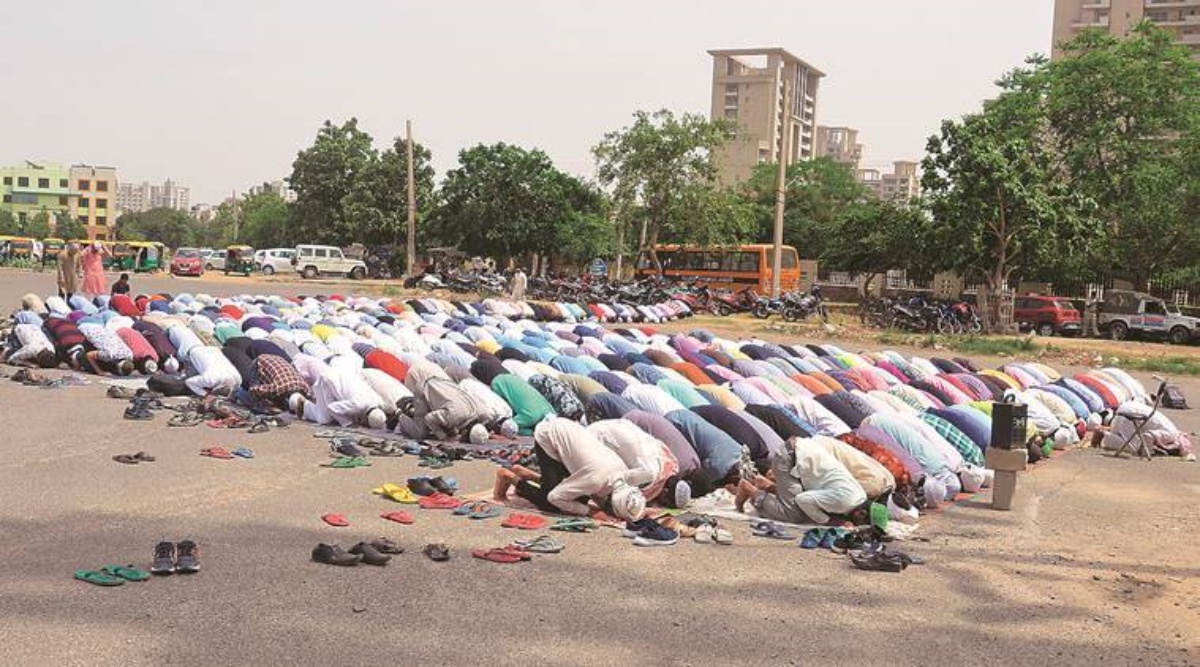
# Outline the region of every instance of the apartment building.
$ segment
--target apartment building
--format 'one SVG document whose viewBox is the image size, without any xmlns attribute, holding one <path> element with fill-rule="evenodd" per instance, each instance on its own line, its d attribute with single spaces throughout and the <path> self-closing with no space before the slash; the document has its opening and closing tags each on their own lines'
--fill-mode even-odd
<svg viewBox="0 0 1200 667">
<path fill-rule="evenodd" d="M 39 213 L 47 213 L 53 221 L 57 216 L 73 212 L 76 195 L 71 188 L 70 173 L 66 167 L 45 162 L 26 161 L 22 164 L 9 167 L 0 167 L 0 209 L 11 213 L 22 227 Z"/>
<path fill-rule="evenodd" d="M 1124 36 L 1143 20 L 1147 19 L 1174 33 L 1178 42 L 1191 48 L 1195 57 L 1200 58 L 1200 0 L 1055 0 L 1052 53 L 1055 58 L 1062 55 L 1057 45 L 1071 39 L 1082 30 L 1088 28 L 1101 28 L 1117 36 Z"/>
<path fill-rule="evenodd" d="M 190 196 L 190 189 L 168 179 L 160 185 L 153 184 L 144 181 L 140 183 L 122 183 L 118 193 L 117 202 L 121 212 L 142 212 L 156 208 L 169 208 L 186 212 L 190 211 L 191 207 Z"/>
<path fill-rule="evenodd" d="M 114 239 L 113 228 L 117 216 L 116 197 L 119 187 L 116 169 L 112 167 L 87 165 L 73 165 L 69 171 L 71 188 L 76 194 L 71 212 L 73 216 L 86 227 L 89 239 Z"/>
<path fill-rule="evenodd" d="M 889 174 L 885 174 L 876 169 L 863 169 L 858 171 L 859 181 L 875 194 L 879 199 L 893 201 L 908 201 L 918 196 L 920 192 L 920 186 L 918 172 L 918 163 L 910 161 L 895 161 L 893 165 L 893 171 Z"/>
<path fill-rule="evenodd" d="M 722 181 L 730 184 L 745 180 L 758 164 L 778 162 L 781 158 L 788 164 L 815 157 L 817 95 L 820 81 L 824 73 L 781 48 L 709 50 L 713 59 L 711 113 L 712 119 L 725 119 L 738 124 L 736 134 L 723 148 L 719 157 Z M 785 99 L 785 82 L 790 82 L 790 99 Z"/>
<path fill-rule="evenodd" d="M 847 127 L 840 127 L 818 126 L 816 134 L 816 143 L 815 158 L 828 158 L 847 167 L 856 174 L 860 171 L 864 147 L 858 140 L 859 130 Z"/>
</svg>

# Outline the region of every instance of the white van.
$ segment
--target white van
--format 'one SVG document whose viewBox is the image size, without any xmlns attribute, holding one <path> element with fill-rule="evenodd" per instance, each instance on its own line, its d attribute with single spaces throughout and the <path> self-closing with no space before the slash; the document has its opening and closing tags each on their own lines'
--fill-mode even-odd
<svg viewBox="0 0 1200 667">
<path fill-rule="evenodd" d="M 293 266 L 305 279 L 311 279 L 323 275 L 345 276 L 355 280 L 365 278 L 367 274 L 367 268 L 364 262 L 346 257 L 341 249 L 333 246 L 317 245 L 298 245 L 295 249 L 295 256 L 290 260 Z"/>
</svg>

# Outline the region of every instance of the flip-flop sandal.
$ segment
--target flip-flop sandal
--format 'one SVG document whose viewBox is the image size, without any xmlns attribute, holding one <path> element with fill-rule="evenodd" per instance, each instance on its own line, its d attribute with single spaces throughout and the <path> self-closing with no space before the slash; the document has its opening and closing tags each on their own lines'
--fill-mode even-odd
<svg viewBox="0 0 1200 667">
<path fill-rule="evenodd" d="M 405 525 L 410 525 L 414 523 L 414 521 L 411 515 L 404 511 L 397 510 L 397 511 L 386 512 L 381 514 L 380 517 L 386 520 Z"/>
<path fill-rule="evenodd" d="M 473 557 L 497 563 L 509 564 L 518 563 L 524 559 L 521 556 L 511 552 L 500 549 L 474 549 L 472 552 Z"/>
<path fill-rule="evenodd" d="M 532 560 L 532 553 L 524 548 L 514 544 L 510 544 L 498 548 L 497 550 L 518 556 L 522 560 L 527 561 Z"/>
<path fill-rule="evenodd" d="M 75 579 L 99 586 L 110 587 L 123 585 L 125 580 L 100 571 L 78 570 L 74 574 Z"/>
<path fill-rule="evenodd" d="M 134 458 L 141 462 L 155 462 L 156 458 L 146 452 L 142 451 L 137 453 L 133 455 L 133 459 Z"/>
<path fill-rule="evenodd" d="M 372 490 L 373 493 L 383 496 L 398 503 L 409 504 L 415 504 L 419 501 L 417 497 L 408 487 L 386 482 L 384 485 Z"/>
<path fill-rule="evenodd" d="M 269 432 L 271 428 L 268 424 L 261 420 L 252 424 L 248 430 L 248 433 L 253 434 Z"/>
<path fill-rule="evenodd" d="M 313 433 L 313 437 L 321 439 L 328 439 L 346 436 L 344 432 L 336 430 L 327 430 L 318 430 Z"/>
<path fill-rule="evenodd" d="M 250 449 L 246 447 L 240 447 L 230 452 L 235 456 L 247 459 L 253 459 L 255 456 L 254 452 Z"/>
<path fill-rule="evenodd" d="M 201 450 L 200 455 L 212 458 L 223 459 L 227 460 L 235 458 L 234 455 L 224 448 L 222 447 L 214 447 Z"/>
<path fill-rule="evenodd" d="M 691 527 L 681 522 L 676 518 L 672 516 L 668 516 L 660 520 L 661 524 L 668 529 L 676 531 L 681 537 L 690 538 L 697 536 L 697 529 Z"/>
<path fill-rule="evenodd" d="M 371 465 L 369 461 L 363 457 L 345 456 L 336 459 L 329 463 L 321 464 L 324 467 L 340 469 L 348 469 L 364 467 L 368 467 Z"/>
<path fill-rule="evenodd" d="M 321 519 L 330 526 L 339 527 L 346 527 L 350 525 L 349 521 L 342 514 L 334 513 L 328 513 L 321 516 Z"/>
<path fill-rule="evenodd" d="M 132 565 L 123 566 L 115 565 L 107 565 L 98 570 L 102 573 L 122 579 L 126 581 L 137 582 L 145 581 L 151 578 L 150 573 L 133 567 Z"/>
<path fill-rule="evenodd" d="M 424 509 L 453 509 L 458 507 L 462 504 L 461 500 L 455 497 L 440 493 L 436 493 L 432 495 L 421 497 L 418 501 L 418 505 Z"/>
<path fill-rule="evenodd" d="M 113 460 L 119 463 L 130 465 L 135 465 L 140 463 L 140 461 L 136 456 L 125 454 L 119 454 L 112 457 Z"/>
<path fill-rule="evenodd" d="M 199 425 L 204 420 L 200 415 L 193 413 L 183 413 L 172 416 L 167 422 L 169 427 L 194 427 Z"/>
<path fill-rule="evenodd" d="M 550 530 L 569 532 L 584 533 L 598 529 L 599 524 L 591 518 L 565 518 L 556 520 L 550 527 Z"/>
<path fill-rule="evenodd" d="M 694 529 L 694 540 L 698 543 L 715 543 L 716 539 L 716 529 L 710 525 L 704 524 Z"/>
<path fill-rule="evenodd" d="M 842 537 L 843 531 L 839 528 L 829 528 L 821 538 L 818 546 L 823 549 L 832 549 L 838 539 Z"/>
<path fill-rule="evenodd" d="M 539 530 L 549 526 L 549 521 L 544 517 L 537 515 L 514 513 L 507 516 L 501 525 L 507 528 L 516 528 L 524 530 Z"/>
<path fill-rule="evenodd" d="M 558 553 L 565 549 L 565 545 L 546 534 L 530 540 L 515 540 L 512 544 L 528 552 L 535 553 L 549 554 Z"/>
<path fill-rule="evenodd" d="M 387 442 L 372 449 L 370 453 L 371 456 L 389 457 L 397 457 L 404 456 L 405 454 L 404 450 L 398 447 L 395 443 Z"/>
<path fill-rule="evenodd" d="M 795 535 L 783 530 L 781 526 L 773 522 L 763 521 L 752 525 L 752 534 L 755 536 L 780 540 L 791 540 L 796 539 Z"/>
<path fill-rule="evenodd" d="M 734 540 L 732 533 L 725 529 L 716 527 L 714 535 L 715 542 L 719 545 L 728 546 L 733 544 Z"/>
<path fill-rule="evenodd" d="M 422 551 L 429 559 L 438 562 L 442 562 L 450 560 L 451 555 L 448 547 L 442 543 L 437 543 L 433 544 L 427 544 Z"/>
<path fill-rule="evenodd" d="M 467 515 L 471 520 L 482 520 L 499 517 L 503 511 L 497 506 L 493 504 L 485 502 L 477 503 L 475 508 Z"/>
</svg>

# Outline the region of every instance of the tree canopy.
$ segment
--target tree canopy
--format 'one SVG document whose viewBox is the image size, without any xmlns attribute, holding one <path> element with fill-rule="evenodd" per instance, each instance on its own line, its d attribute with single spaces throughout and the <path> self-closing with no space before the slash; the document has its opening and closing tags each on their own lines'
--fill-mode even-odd
<svg viewBox="0 0 1200 667">
<path fill-rule="evenodd" d="M 425 228 L 439 244 L 453 245 L 470 254 L 495 255 L 502 259 L 530 253 L 574 259 L 586 259 L 608 250 L 611 242 L 610 226 L 605 218 L 603 197 L 593 188 L 576 178 L 560 171 L 543 151 L 500 143 L 472 147 L 459 152 L 459 167 L 449 171 L 439 193 L 437 203 Z"/>
<path fill-rule="evenodd" d="M 635 221 L 643 227 L 644 233 L 636 232 L 642 242 L 639 251 L 648 251 L 656 267 L 662 268 L 653 247 L 660 243 L 694 243 L 708 245 L 736 242 L 752 234 L 754 209 L 745 199 L 721 187 L 718 181 L 717 149 L 728 141 L 733 128 L 726 120 L 710 120 L 698 114 L 676 115 L 667 109 L 652 113 L 641 111 L 635 113 L 633 125 L 606 134 L 601 142 L 593 148 L 600 183 L 611 191 L 619 222 L 629 228 Z"/>
<path fill-rule="evenodd" d="M 184 212 L 168 208 L 156 208 L 149 211 L 123 214 L 117 221 L 117 239 L 129 241 L 150 241 L 161 242 L 172 249 L 196 243 L 196 223 Z"/>
</svg>

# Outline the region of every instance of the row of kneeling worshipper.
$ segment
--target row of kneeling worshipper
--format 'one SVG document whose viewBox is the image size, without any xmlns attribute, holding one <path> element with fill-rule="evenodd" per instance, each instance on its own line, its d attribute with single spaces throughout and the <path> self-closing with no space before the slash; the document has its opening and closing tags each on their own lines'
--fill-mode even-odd
<svg viewBox="0 0 1200 667">
<path fill-rule="evenodd" d="M 501 474 L 496 493 L 515 492 L 545 509 L 582 514 L 587 497 L 623 517 L 639 514 L 646 501 L 677 507 L 724 486 L 769 518 L 792 522 L 854 518 L 870 500 L 886 500 L 903 517 L 987 485 L 982 456 L 990 441 L 992 401 L 1007 400 L 1028 405 L 1028 438 L 1037 448 L 1069 445 L 1120 407 L 1146 404 L 1145 388 L 1122 370 L 1110 368 L 1067 377 L 1040 363 L 1012 363 L 997 369 L 979 369 L 966 359 L 904 357 L 894 352 L 852 354 L 832 345 L 786 346 L 759 340 L 732 341 L 701 330 L 672 334 L 645 327 L 607 328 L 595 323 L 542 322 L 436 302 L 436 309 L 388 299 L 354 297 L 194 296 L 183 294 L 95 302 L 26 296 L 5 350 L 8 362 L 47 366 L 66 365 L 99 373 L 148 373 L 151 387 L 169 393 L 228 394 L 253 409 L 286 409 L 313 423 L 387 429 L 409 438 L 485 442 L 491 437 L 532 436 L 539 470 L 518 469 Z"/>
</svg>

